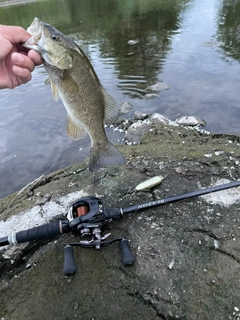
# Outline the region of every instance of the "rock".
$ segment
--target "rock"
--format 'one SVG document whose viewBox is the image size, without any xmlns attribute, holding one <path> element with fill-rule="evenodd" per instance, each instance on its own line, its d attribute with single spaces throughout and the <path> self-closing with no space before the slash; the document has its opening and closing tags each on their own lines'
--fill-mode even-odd
<svg viewBox="0 0 240 320">
<path fill-rule="evenodd" d="M 140 41 L 136 40 L 129 40 L 128 43 L 130 45 L 134 45 L 138 43 Z"/>
<path fill-rule="evenodd" d="M 170 119 L 158 113 L 153 113 L 155 114 L 152 114 L 149 120 L 151 123 L 156 124 L 161 124 L 168 125 L 170 121 Z"/>
<path fill-rule="evenodd" d="M 118 244 L 114 243 L 99 250 L 74 247 L 74 253 L 78 271 L 74 277 L 65 277 L 62 272 L 64 261 L 64 248 L 66 244 L 79 241 L 78 231 L 46 240 L 27 243 L 24 248 L 20 245 L 6 247 L 0 251 L 0 270 L 1 274 L 0 287 L 0 318 L 13 320 L 36 319 L 117 319 L 139 320 L 180 319 L 192 320 L 205 319 L 237 319 L 240 308 L 240 270 L 239 266 L 240 254 L 239 206 L 240 194 L 239 187 L 202 196 L 162 205 L 147 210 L 145 203 L 163 199 L 209 187 L 223 181 L 232 181 L 240 178 L 240 166 L 233 167 L 234 160 L 230 161 L 229 156 L 233 154 L 238 162 L 240 136 L 206 134 L 187 127 L 155 125 L 152 131 L 148 131 L 142 138 L 142 143 L 134 146 L 120 145 L 119 149 L 126 159 L 126 165 L 114 167 L 114 175 L 111 167 L 103 168 L 93 176 L 89 173 L 87 161 L 44 176 L 40 184 L 31 185 L 34 195 L 29 198 L 27 189 L 0 200 L 0 238 L 12 232 L 17 232 L 30 227 L 60 218 L 65 220 L 69 204 L 80 197 L 95 196 L 101 198 L 106 208 L 124 208 L 141 204 L 142 210 L 132 212 L 107 224 L 105 234 L 110 230 L 112 239 L 124 236 L 130 241 L 130 246 L 136 261 L 132 267 L 126 267 L 121 264 L 121 252 Z M 136 185 L 145 179 L 145 173 L 139 171 L 144 166 L 148 168 L 154 176 L 165 176 L 163 182 L 147 192 L 134 191 Z M 36 195 L 52 195 L 46 203 L 40 207 L 35 205 Z M 184 175 L 175 171 L 177 167 L 182 168 Z M 18 248 L 18 252 L 10 252 L 11 248 Z M 205 158 L 205 154 L 212 154 L 212 158 Z M 12 223 L 12 227 L 8 229 L 4 227 Z M 222 152 L 216 156 L 217 149 Z"/>
<path fill-rule="evenodd" d="M 209 158 L 210 158 L 214 155 L 212 154 L 204 154 L 204 157 Z"/>
<path fill-rule="evenodd" d="M 153 93 L 151 94 L 146 94 L 144 95 L 145 99 L 153 99 L 159 97 L 159 95 Z"/>
<path fill-rule="evenodd" d="M 117 128 L 118 130 L 122 131 L 126 131 L 134 122 L 134 120 L 132 119 L 118 119 L 117 124 L 116 122 Z"/>
<path fill-rule="evenodd" d="M 117 126 L 119 130 L 121 130 L 126 131 L 125 140 L 130 143 L 136 144 L 141 142 L 141 139 L 144 134 L 151 129 L 151 125 L 156 124 L 169 125 L 171 121 L 170 119 L 160 114 L 156 113 L 152 114 L 149 118 L 149 115 L 145 113 L 138 111 L 137 110 L 134 114 L 134 120 L 130 119 L 126 120 L 125 119 L 118 122 Z"/>
<path fill-rule="evenodd" d="M 135 111 L 134 114 L 134 120 L 143 120 L 147 118 L 148 118 L 148 114 L 144 113 L 145 112 Z"/>
<path fill-rule="evenodd" d="M 205 126 L 206 124 L 206 122 L 198 117 L 192 116 L 182 116 L 177 119 L 176 118 L 176 123 L 181 125 L 188 126 Z"/>
<path fill-rule="evenodd" d="M 51 195 L 49 194 L 45 194 L 44 196 L 40 194 L 36 194 L 37 198 L 35 204 L 38 205 L 43 205 L 49 201 L 51 197 Z"/>
<path fill-rule="evenodd" d="M 167 84 L 163 82 L 159 82 L 155 84 L 146 88 L 149 90 L 156 91 L 160 92 L 158 91 L 166 90 L 170 89 L 170 85 Z"/>
<path fill-rule="evenodd" d="M 122 103 L 119 109 L 119 113 L 120 115 L 127 114 L 133 107 L 130 103 L 126 102 L 125 102 L 123 103 Z"/>
<path fill-rule="evenodd" d="M 224 153 L 224 151 L 215 151 L 215 155 L 218 156 Z"/>
<path fill-rule="evenodd" d="M 183 168 L 181 167 L 177 167 L 174 169 L 176 173 L 183 174 Z"/>
<path fill-rule="evenodd" d="M 130 143 L 137 144 L 141 142 L 141 139 L 143 135 L 147 132 L 148 132 L 151 127 L 151 124 L 148 122 L 150 121 L 138 121 L 134 123 L 129 127 L 125 136 L 125 140 Z"/>
</svg>

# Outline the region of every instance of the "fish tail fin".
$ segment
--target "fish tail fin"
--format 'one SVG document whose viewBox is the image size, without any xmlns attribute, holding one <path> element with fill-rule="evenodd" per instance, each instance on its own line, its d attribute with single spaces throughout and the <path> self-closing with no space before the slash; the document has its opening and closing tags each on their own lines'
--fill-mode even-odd
<svg viewBox="0 0 240 320">
<path fill-rule="evenodd" d="M 113 144 L 109 141 L 108 142 L 105 146 L 93 145 L 90 152 L 90 156 L 89 169 L 92 173 L 98 170 L 102 167 L 106 165 L 121 165 L 125 163 L 125 159 L 122 155 Z"/>
</svg>

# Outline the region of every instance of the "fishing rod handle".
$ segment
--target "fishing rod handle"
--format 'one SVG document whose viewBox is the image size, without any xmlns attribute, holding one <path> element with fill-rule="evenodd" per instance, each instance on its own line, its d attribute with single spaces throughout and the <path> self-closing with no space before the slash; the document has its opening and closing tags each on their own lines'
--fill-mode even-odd
<svg viewBox="0 0 240 320">
<path fill-rule="evenodd" d="M 68 233 L 70 231 L 69 228 L 69 221 L 67 220 L 58 220 L 60 221 L 56 221 L 36 227 L 22 231 L 12 234 L 8 236 L 8 244 L 17 244 L 36 240 L 52 238 L 64 233 Z M 7 244 L 6 242 L 5 245 Z"/>
<path fill-rule="evenodd" d="M 77 272 L 78 268 L 76 264 L 74 256 L 73 247 L 70 245 L 66 245 L 64 249 L 64 264 L 63 271 L 64 275 L 69 276 L 73 275 Z"/>
</svg>

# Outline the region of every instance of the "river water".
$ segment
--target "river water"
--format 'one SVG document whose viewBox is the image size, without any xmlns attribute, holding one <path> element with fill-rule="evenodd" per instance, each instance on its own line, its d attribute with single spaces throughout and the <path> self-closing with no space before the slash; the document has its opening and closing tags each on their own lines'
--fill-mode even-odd
<svg viewBox="0 0 240 320">
<path fill-rule="evenodd" d="M 149 113 L 158 112 L 175 120 L 178 115 L 195 115 L 205 120 L 207 124 L 205 129 L 217 133 L 240 134 L 240 63 L 240 0 L 86 0 L 44 0 L 11 5 L 11 1 L 5 2 L 0 0 L 0 20 L 2 24 L 29 26 L 36 15 L 41 20 L 49 23 L 76 41 L 87 53 L 103 85 L 119 104 L 126 101 L 132 104 L 133 108 L 126 117 L 131 117 L 136 110 Z M 41 65 L 35 69 L 32 81 L 13 90 L 0 90 L 0 136 L 0 198 L 5 196 L 21 188 L 41 175 L 49 173 L 60 168 L 80 162 L 89 155 L 90 138 L 72 142 L 66 134 L 66 111 L 61 101 L 53 102 L 50 87 L 44 84 L 47 74 Z M 147 86 L 163 81 L 172 87 L 168 90 L 161 91 L 157 97 L 149 100 L 144 97 Z M 122 143 L 122 135 L 107 128 L 108 138 L 115 143 Z"/>
</svg>

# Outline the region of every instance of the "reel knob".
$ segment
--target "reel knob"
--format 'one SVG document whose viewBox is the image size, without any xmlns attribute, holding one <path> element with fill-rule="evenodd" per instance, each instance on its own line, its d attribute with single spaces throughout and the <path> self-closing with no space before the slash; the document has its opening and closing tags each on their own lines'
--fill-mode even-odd
<svg viewBox="0 0 240 320">
<path fill-rule="evenodd" d="M 73 275 L 77 272 L 78 268 L 75 261 L 74 256 L 73 247 L 69 245 L 65 245 L 67 246 L 64 249 L 64 266 L 63 271 L 64 275 L 69 276 Z"/>
<path fill-rule="evenodd" d="M 120 243 L 121 247 L 122 255 L 122 262 L 124 266 L 130 266 L 134 264 L 136 259 L 135 258 L 132 253 L 131 250 L 129 243 L 127 239 L 122 239 Z"/>
</svg>

